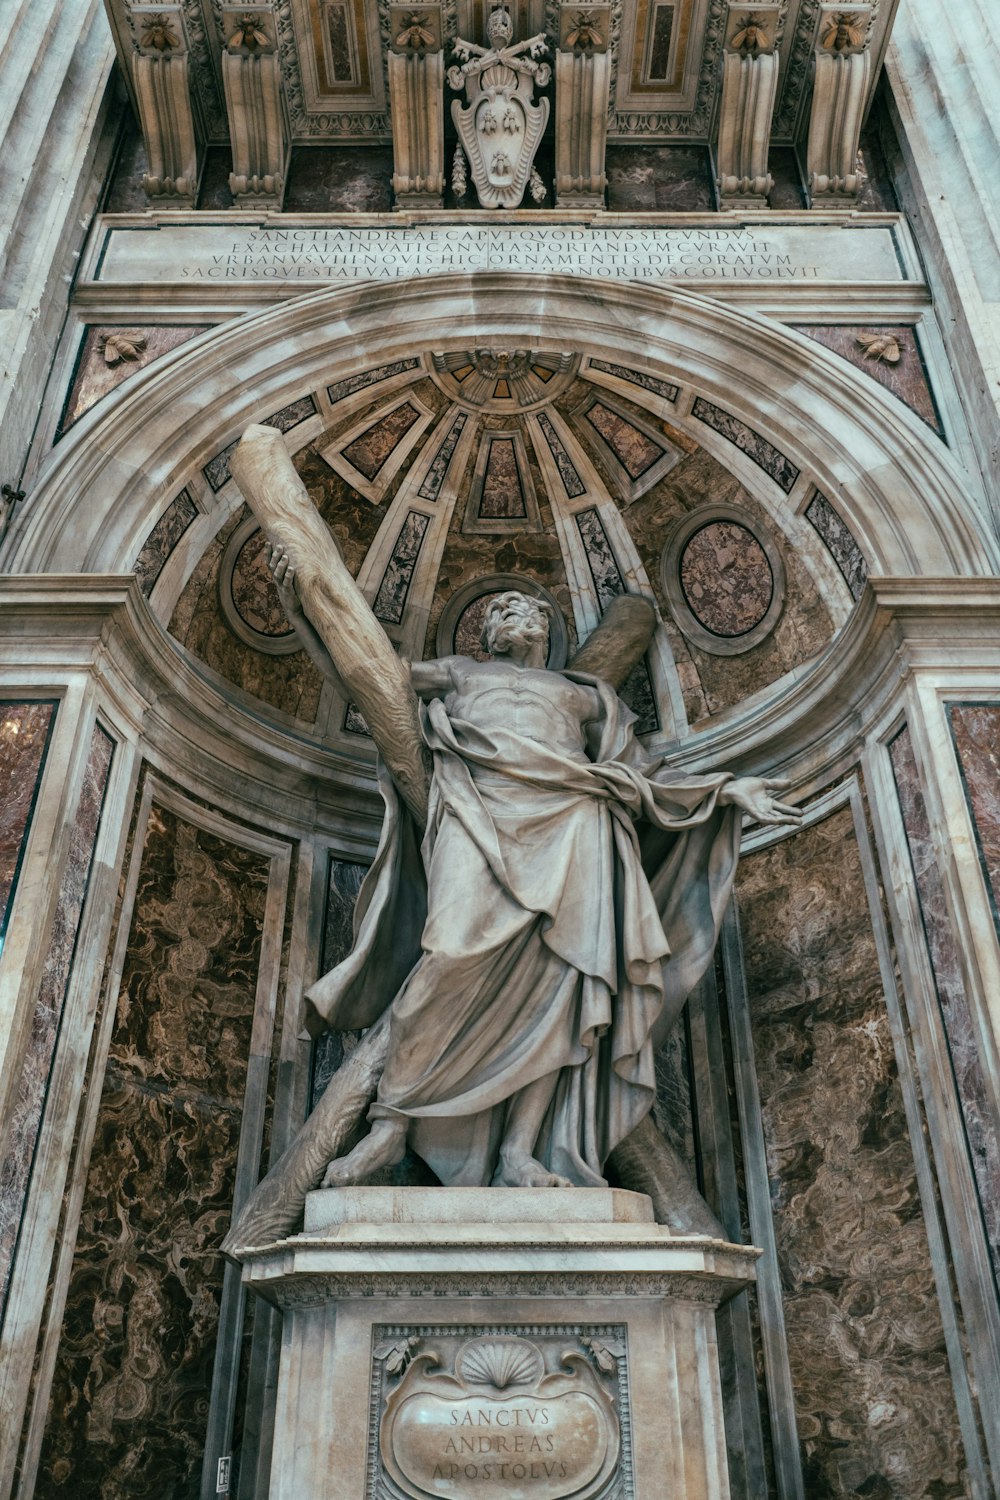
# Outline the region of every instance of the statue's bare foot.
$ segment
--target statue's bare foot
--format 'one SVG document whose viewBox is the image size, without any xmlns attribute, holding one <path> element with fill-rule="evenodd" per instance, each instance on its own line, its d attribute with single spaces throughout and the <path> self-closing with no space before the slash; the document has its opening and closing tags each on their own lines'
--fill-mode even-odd
<svg viewBox="0 0 1000 1500">
<path fill-rule="evenodd" d="M 399 1162 L 405 1153 L 406 1130 L 404 1123 L 383 1119 L 375 1122 L 370 1133 L 347 1155 L 330 1162 L 322 1180 L 322 1187 L 344 1187 L 360 1183 L 379 1168 Z"/>
<path fill-rule="evenodd" d="M 550 1172 L 534 1158 L 524 1152 L 502 1153 L 499 1164 L 491 1185 L 501 1187 L 569 1187 L 573 1185 L 568 1178 Z"/>
</svg>

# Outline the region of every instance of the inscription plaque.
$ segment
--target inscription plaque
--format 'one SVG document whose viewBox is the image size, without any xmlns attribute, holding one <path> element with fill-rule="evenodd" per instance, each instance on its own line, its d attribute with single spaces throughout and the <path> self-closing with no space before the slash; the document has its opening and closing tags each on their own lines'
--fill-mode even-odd
<svg viewBox="0 0 1000 1500">
<path fill-rule="evenodd" d="M 375 1329 L 372 1417 L 379 1435 L 369 1475 L 369 1500 L 613 1500 L 623 1500 L 632 1495 L 627 1393 L 626 1343 L 622 1327 Z"/>
</svg>

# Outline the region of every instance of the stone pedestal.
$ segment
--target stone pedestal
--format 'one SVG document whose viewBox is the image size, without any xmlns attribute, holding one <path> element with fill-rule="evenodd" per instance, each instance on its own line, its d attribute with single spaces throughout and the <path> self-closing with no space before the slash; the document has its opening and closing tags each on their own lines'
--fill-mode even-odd
<svg viewBox="0 0 1000 1500">
<path fill-rule="evenodd" d="M 678 1237 L 654 1222 L 647 1196 L 614 1190 L 398 1189 L 358 1188 L 310 1193 L 301 1235 L 243 1252 L 244 1281 L 284 1312 L 270 1500 L 502 1500 L 699 1500 L 729 1497 L 714 1310 L 753 1279 L 757 1251 L 702 1237 Z"/>
</svg>

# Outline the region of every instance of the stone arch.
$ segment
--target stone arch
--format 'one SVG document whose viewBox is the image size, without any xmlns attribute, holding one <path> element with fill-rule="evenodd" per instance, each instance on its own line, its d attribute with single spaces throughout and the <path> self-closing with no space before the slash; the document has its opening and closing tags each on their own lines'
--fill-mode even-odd
<svg viewBox="0 0 1000 1500">
<path fill-rule="evenodd" d="M 261 410 L 280 407 L 310 385 L 422 349 L 469 346 L 470 341 L 533 341 L 555 349 L 600 348 L 605 357 L 654 363 L 767 438 L 814 480 L 851 528 L 874 576 L 986 576 L 1000 567 L 1000 547 L 965 489 L 959 469 L 938 439 L 898 402 L 837 358 L 792 330 L 681 288 L 607 285 L 576 278 L 489 273 L 317 292 L 212 330 L 158 362 L 86 415 L 55 450 L 7 543 L 7 567 L 20 572 L 125 572 L 192 463 L 205 462 Z"/>
</svg>

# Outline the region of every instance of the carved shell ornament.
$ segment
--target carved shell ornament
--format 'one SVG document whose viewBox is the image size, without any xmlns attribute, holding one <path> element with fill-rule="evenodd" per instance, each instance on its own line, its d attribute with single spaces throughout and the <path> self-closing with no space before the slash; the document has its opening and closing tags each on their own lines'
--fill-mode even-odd
<svg viewBox="0 0 1000 1500">
<path fill-rule="evenodd" d="M 456 1376 L 470 1386 L 486 1386 L 501 1390 L 520 1385 L 535 1384 L 544 1373 L 544 1362 L 538 1349 L 528 1340 L 513 1336 L 488 1339 L 478 1339 L 463 1346 L 456 1356 L 455 1363 Z"/>
<path fill-rule="evenodd" d="M 838 12 L 830 18 L 822 39 L 823 48 L 837 53 L 862 46 L 866 32 L 865 18 L 860 13 Z"/>
<path fill-rule="evenodd" d="M 141 45 L 164 53 L 180 46 L 180 38 L 171 18 L 163 14 L 156 14 L 143 19 L 141 25 Z"/>
<path fill-rule="evenodd" d="M 895 335 L 870 333 L 856 338 L 856 345 L 863 349 L 865 358 L 894 365 L 900 362 L 905 345 Z"/>
</svg>

